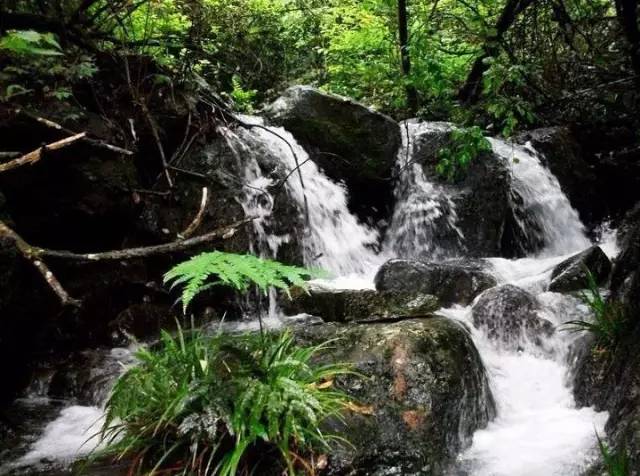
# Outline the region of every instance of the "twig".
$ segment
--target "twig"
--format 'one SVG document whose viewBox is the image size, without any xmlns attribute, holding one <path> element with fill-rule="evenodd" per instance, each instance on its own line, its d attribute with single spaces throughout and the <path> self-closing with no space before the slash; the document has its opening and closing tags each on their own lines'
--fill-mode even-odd
<svg viewBox="0 0 640 476">
<path fill-rule="evenodd" d="M 145 101 L 138 95 L 133 86 L 131 79 L 129 64 L 128 60 L 125 56 L 124 61 L 125 71 L 128 87 L 132 98 L 140 107 L 150 128 L 160 155 L 162 166 L 169 188 L 173 188 L 174 186 L 173 180 L 169 171 L 169 166 L 158 130 Z"/>
<path fill-rule="evenodd" d="M 77 134 L 76 132 L 64 127 L 60 124 L 46 118 L 38 116 L 22 109 L 19 108 L 14 110 L 16 114 L 25 116 L 48 127 L 73 135 Z M 104 142 L 104 141 L 87 137 L 83 137 L 83 141 L 93 146 L 106 149 L 116 153 L 119 153 L 125 155 L 134 155 L 132 151 Z"/>
<path fill-rule="evenodd" d="M 28 164 L 34 164 L 40 160 L 44 151 L 61 149 L 85 137 L 86 133 L 82 132 L 73 136 L 48 144 L 32 151 L 18 158 L 6 163 L 0 164 L 0 173 Z"/>
<path fill-rule="evenodd" d="M 199 236 L 187 239 L 181 240 L 159 245 L 103 252 L 81 254 L 68 251 L 51 250 L 43 248 L 31 247 L 31 251 L 35 257 L 48 257 L 80 261 L 94 261 L 123 260 L 140 258 L 144 258 L 155 255 L 178 252 L 183 251 L 219 238 L 224 239 L 230 238 L 236 233 L 238 228 L 258 218 L 255 216 L 251 216 Z"/>
<path fill-rule="evenodd" d="M 192 221 L 186 229 L 182 232 L 178 234 L 178 238 L 182 240 L 189 238 L 196 230 L 200 226 L 202 222 L 208 201 L 208 188 L 203 186 L 202 193 L 202 197 L 200 207 L 196 215 Z"/>
<path fill-rule="evenodd" d="M 17 249 L 38 271 L 43 277 L 49 286 L 58 297 L 64 306 L 68 305 L 72 306 L 79 307 L 81 302 L 71 297 L 45 263 L 39 259 L 38 254 L 34 252 L 36 250 L 21 238 L 22 237 L 0 220 L 0 236 L 5 236 L 12 239 Z"/>
</svg>

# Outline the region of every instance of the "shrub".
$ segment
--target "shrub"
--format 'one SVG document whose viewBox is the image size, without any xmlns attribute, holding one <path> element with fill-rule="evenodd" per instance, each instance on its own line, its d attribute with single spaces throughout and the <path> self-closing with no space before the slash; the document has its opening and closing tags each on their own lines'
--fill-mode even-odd
<svg viewBox="0 0 640 476">
<path fill-rule="evenodd" d="M 464 129 L 454 129 L 451 134 L 449 145 L 439 150 L 437 155 L 438 161 L 436 165 L 436 172 L 442 177 L 450 181 L 454 181 L 462 178 L 472 160 L 478 157 L 481 153 L 491 151 L 491 146 L 488 140 L 484 136 L 482 130 L 476 126 Z"/>
<path fill-rule="evenodd" d="M 315 450 L 326 450 L 331 440 L 337 437 L 323 433 L 321 423 L 329 417 L 340 418 L 341 411 L 348 403 L 348 397 L 332 388 L 335 376 L 351 372 L 346 365 L 317 365 L 311 362 L 317 353 L 327 348 L 327 344 L 311 347 L 296 346 L 290 332 L 258 334 L 206 336 L 196 331 L 185 333 L 180 330 L 175 338 L 164 332 L 157 348 L 138 351 L 139 364 L 129 370 L 118 380 L 106 405 L 106 418 L 101 435 L 107 446 L 101 454 L 131 459 L 130 474 L 151 474 L 159 470 L 167 470 L 173 474 L 206 475 L 233 475 L 240 471 L 249 472 L 257 467 L 257 456 L 271 455 L 275 463 L 284 467 L 289 475 L 294 475 L 297 466 L 310 469 L 306 459 Z"/>
<path fill-rule="evenodd" d="M 622 308 L 617 302 L 611 301 L 607 301 L 601 294 L 594 276 L 588 269 L 587 271 L 588 289 L 580 294 L 581 298 L 586 305 L 591 309 L 594 317 L 593 321 L 576 320 L 570 321 L 564 324 L 567 329 L 574 332 L 588 331 L 594 334 L 597 345 L 606 348 L 612 347 L 618 340 L 625 327 L 625 316 Z"/>
</svg>

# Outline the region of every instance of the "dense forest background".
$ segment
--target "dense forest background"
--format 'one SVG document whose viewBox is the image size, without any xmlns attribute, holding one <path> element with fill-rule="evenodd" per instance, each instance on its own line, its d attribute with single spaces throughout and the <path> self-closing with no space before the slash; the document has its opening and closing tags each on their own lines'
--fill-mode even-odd
<svg viewBox="0 0 640 476">
<path fill-rule="evenodd" d="M 196 74 L 234 102 L 237 108 L 250 112 L 292 83 L 306 83 L 359 100 L 397 117 L 420 115 L 430 118 L 483 125 L 505 135 L 532 126 L 570 122 L 595 123 L 627 121 L 636 112 L 636 93 L 640 68 L 640 33 L 638 29 L 638 6 L 635 0 L 228 0 L 27 0 L 7 0 L 0 8 L 0 53 L 3 65 L 0 81 L 3 102 L 25 103 L 43 101 L 71 107 L 82 101 L 75 85 L 104 72 L 105 56 L 125 58 L 134 56 L 152 58 L 156 67 L 141 79 L 157 87 L 190 83 Z M 126 74 L 121 59 L 118 66 L 110 70 Z"/>
</svg>

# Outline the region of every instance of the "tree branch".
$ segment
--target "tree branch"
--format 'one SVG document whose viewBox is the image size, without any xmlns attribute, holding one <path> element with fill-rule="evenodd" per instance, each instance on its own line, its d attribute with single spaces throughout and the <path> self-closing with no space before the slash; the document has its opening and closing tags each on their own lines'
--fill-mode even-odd
<svg viewBox="0 0 640 476">
<path fill-rule="evenodd" d="M 32 151 L 18 158 L 6 163 L 0 164 L 0 173 L 17 168 L 21 166 L 38 162 L 41 158 L 44 151 L 61 149 L 85 137 L 86 133 L 83 132 L 49 144 Z"/>
<path fill-rule="evenodd" d="M 38 256 L 34 248 L 22 239 L 22 237 L 0 220 L 0 236 L 4 236 L 10 238 L 14 243 L 19 252 L 34 266 L 43 277 L 49 286 L 58 297 L 64 306 L 70 305 L 77 307 L 81 306 L 79 301 L 71 297 L 47 266 Z"/>
<path fill-rule="evenodd" d="M 81 254 L 68 251 L 52 250 L 43 248 L 31 247 L 31 251 L 35 257 L 47 257 L 64 259 L 78 261 L 97 261 L 120 260 L 143 258 L 155 255 L 178 252 L 184 251 L 219 238 L 224 239 L 230 238 L 236 233 L 238 228 L 254 220 L 259 217 L 251 216 L 199 236 L 183 240 L 179 240 L 169 243 L 159 245 L 118 250 L 94 253 L 89 253 Z"/>
</svg>

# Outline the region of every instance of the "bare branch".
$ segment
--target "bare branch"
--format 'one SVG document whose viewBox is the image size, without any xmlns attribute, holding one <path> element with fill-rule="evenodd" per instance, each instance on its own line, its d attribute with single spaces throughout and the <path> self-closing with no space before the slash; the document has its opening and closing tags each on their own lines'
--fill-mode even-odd
<svg viewBox="0 0 640 476">
<path fill-rule="evenodd" d="M 73 135 L 77 134 L 76 132 L 64 127 L 60 124 L 46 118 L 38 116 L 22 109 L 15 109 L 15 113 L 29 118 L 50 128 L 65 132 L 68 134 Z M 104 141 L 87 137 L 83 137 L 83 141 L 95 147 L 102 148 L 125 155 L 134 155 L 132 151 L 104 142 Z"/>
<path fill-rule="evenodd" d="M 64 306 L 69 305 L 79 307 L 81 302 L 71 297 L 45 263 L 37 257 L 37 253 L 34 253 L 35 249 L 22 239 L 22 237 L 0 220 L 0 236 L 4 236 L 12 239 L 17 249 L 38 271 L 43 277 L 49 286 L 58 297 Z"/>
<path fill-rule="evenodd" d="M 0 164 L 0 173 L 17 168 L 21 166 L 38 162 L 41 158 L 44 151 L 61 149 L 85 137 L 86 133 L 83 132 L 49 144 L 32 151 L 18 158 L 6 163 Z"/>
<path fill-rule="evenodd" d="M 202 193 L 202 197 L 200 207 L 196 215 L 192 221 L 186 229 L 178 235 L 178 239 L 187 239 L 195 232 L 202 222 L 208 201 L 208 188 L 203 186 Z"/>
<path fill-rule="evenodd" d="M 232 237 L 236 233 L 238 228 L 258 218 L 255 216 L 251 216 L 199 236 L 191 238 L 158 245 L 103 252 L 81 254 L 68 251 L 51 250 L 43 248 L 31 247 L 31 251 L 35 257 L 48 257 L 79 261 L 95 261 L 122 260 L 142 258 L 162 254 L 180 252 L 212 241 L 216 239 L 227 239 Z"/>
</svg>

